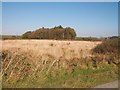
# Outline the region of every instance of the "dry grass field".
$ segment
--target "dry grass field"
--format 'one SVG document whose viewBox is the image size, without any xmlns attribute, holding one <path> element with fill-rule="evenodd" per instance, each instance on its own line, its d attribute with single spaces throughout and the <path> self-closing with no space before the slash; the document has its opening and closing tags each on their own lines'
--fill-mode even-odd
<svg viewBox="0 0 120 90">
<path fill-rule="evenodd" d="M 97 68 L 97 69 L 93 67 L 93 63 L 91 58 L 94 56 L 91 52 L 91 48 L 92 49 L 96 46 L 102 42 L 77 41 L 69 41 L 49 40 L 2 40 L 1 42 L 0 40 L 0 45 L 2 45 L 0 49 L 0 52 L 2 52 L 2 71 L 3 87 L 40 87 L 44 88 L 49 87 L 64 87 L 64 88 L 68 87 L 72 88 L 79 87 L 92 87 L 102 83 L 108 82 L 117 79 L 117 67 L 113 65 L 111 66 L 110 66 L 105 63 L 101 62 L 101 66 Z M 116 69 L 116 73 L 112 71 Z M 106 75 L 104 79 L 103 80 L 104 75 Z"/>
<path fill-rule="evenodd" d="M 68 59 L 76 57 L 78 58 L 81 57 L 81 53 L 82 54 L 83 54 L 82 56 L 84 57 L 86 57 L 90 55 L 90 50 L 96 46 L 98 44 L 102 42 L 97 42 L 81 41 L 64 41 L 48 40 L 6 40 L 0 43 L 3 43 L 2 49 L 5 50 L 13 51 L 13 52 L 18 50 L 18 51 L 23 53 L 28 52 L 28 54 L 30 54 L 34 56 L 43 56 L 45 54 L 49 54 L 56 58 L 56 59 L 62 57 L 60 56 L 65 56 L 66 59 Z M 35 62 L 35 60 L 32 61 Z"/>
</svg>

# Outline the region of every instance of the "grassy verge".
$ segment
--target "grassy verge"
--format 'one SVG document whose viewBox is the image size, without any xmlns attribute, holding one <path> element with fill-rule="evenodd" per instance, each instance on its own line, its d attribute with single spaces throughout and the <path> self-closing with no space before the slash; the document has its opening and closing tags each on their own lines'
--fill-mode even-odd
<svg viewBox="0 0 120 90">
<path fill-rule="evenodd" d="M 11 82 L 13 81 L 8 82 L 7 83 L 4 75 L 3 78 L 3 87 L 12 87 L 10 88 L 16 87 L 27 88 L 25 87 L 30 88 L 37 88 L 35 87 L 40 88 L 86 88 L 93 87 L 97 85 L 105 83 L 116 80 L 118 77 L 118 71 L 117 66 L 113 65 L 108 65 L 104 64 L 103 67 L 104 68 L 96 69 L 89 68 L 85 69 L 81 69 L 80 67 L 76 67 L 73 73 L 65 73 L 67 72 L 63 69 L 58 73 L 54 73 L 54 72 L 46 74 L 45 72 L 39 73 L 41 72 L 37 72 L 36 75 L 33 75 L 27 76 L 23 79 L 19 80 L 16 82 Z"/>
<path fill-rule="evenodd" d="M 103 68 L 105 69 L 96 70 L 98 69 L 93 70 L 95 69 L 83 69 L 77 68 L 76 67 L 75 72 L 71 73 L 73 74 L 64 73 L 61 75 L 59 75 L 55 77 L 51 76 L 47 77 L 47 81 L 46 81 L 44 86 L 42 87 L 53 87 L 57 88 L 55 87 L 71 88 L 76 88 L 76 87 L 78 88 L 93 87 L 102 83 L 105 83 L 111 81 L 115 79 L 117 79 L 117 72 L 113 72 L 110 70 L 114 70 L 109 66 L 107 67 Z"/>
</svg>

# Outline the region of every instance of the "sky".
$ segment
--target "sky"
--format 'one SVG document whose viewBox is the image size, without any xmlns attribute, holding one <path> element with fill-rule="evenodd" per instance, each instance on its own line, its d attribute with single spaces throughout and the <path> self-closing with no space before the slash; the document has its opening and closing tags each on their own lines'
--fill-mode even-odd
<svg viewBox="0 0 120 90">
<path fill-rule="evenodd" d="M 27 31 L 32 31 L 42 27 L 46 27 L 51 28 L 55 26 L 61 25 L 64 27 L 69 27 L 74 28 L 77 34 L 77 36 L 82 37 L 91 37 L 89 36 L 96 37 L 100 37 L 113 36 L 118 35 L 118 3 L 116 2 L 2 2 L 2 34 L 7 35 L 20 35 Z"/>
<path fill-rule="evenodd" d="M 119 0 L 0 0 L 3 2 L 119 2 Z"/>
</svg>

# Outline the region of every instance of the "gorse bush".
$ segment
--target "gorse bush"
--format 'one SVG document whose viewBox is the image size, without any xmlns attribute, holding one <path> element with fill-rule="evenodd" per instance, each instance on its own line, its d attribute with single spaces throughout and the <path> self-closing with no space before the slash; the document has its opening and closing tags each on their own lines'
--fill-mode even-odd
<svg viewBox="0 0 120 90">
<path fill-rule="evenodd" d="M 101 54 L 111 53 L 118 54 L 118 50 L 119 44 L 118 43 L 118 39 L 107 39 L 109 40 L 104 40 L 101 44 L 97 45 L 93 50 L 93 52 Z"/>
<path fill-rule="evenodd" d="M 76 34 L 75 30 L 69 27 L 63 28 L 60 24 L 57 28 L 56 26 L 53 28 L 45 28 L 43 27 L 39 29 L 32 32 L 31 31 L 25 32 L 22 36 L 23 39 L 57 39 L 55 40 L 60 39 L 75 39 L 76 35 Z"/>
<path fill-rule="evenodd" d="M 94 56 L 93 60 L 96 61 L 103 61 L 104 60 L 108 62 L 108 64 L 115 63 L 113 64 L 119 65 L 120 63 L 119 59 L 120 57 L 120 53 L 119 48 L 120 46 L 118 42 L 119 42 L 119 39 L 117 38 L 113 38 L 115 39 L 109 39 L 105 40 L 100 44 L 98 45 L 93 49 L 92 50 Z"/>
</svg>

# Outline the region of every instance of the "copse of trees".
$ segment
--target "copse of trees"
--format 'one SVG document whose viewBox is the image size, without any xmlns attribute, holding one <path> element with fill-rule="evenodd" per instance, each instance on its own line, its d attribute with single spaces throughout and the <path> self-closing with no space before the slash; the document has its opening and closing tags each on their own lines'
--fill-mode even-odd
<svg viewBox="0 0 120 90">
<path fill-rule="evenodd" d="M 56 26 L 53 28 L 45 28 L 43 27 L 34 31 L 29 31 L 24 33 L 22 36 L 23 39 L 57 39 L 55 40 L 64 39 L 71 39 L 69 40 L 75 39 L 76 35 L 76 33 L 74 29 L 69 27 L 64 28 L 60 25 L 58 26 L 56 28 Z"/>
<path fill-rule="evenodd" d="M 25 32 L 22 36 L 22 38 L 29 38 L 29 37 L 31 33 L 31 31 L 29 31 Z"/>
</svg>

